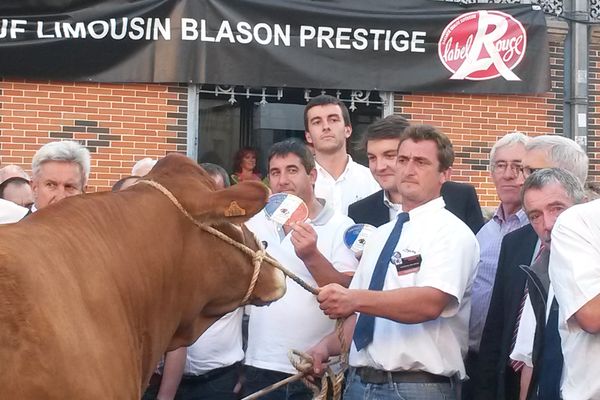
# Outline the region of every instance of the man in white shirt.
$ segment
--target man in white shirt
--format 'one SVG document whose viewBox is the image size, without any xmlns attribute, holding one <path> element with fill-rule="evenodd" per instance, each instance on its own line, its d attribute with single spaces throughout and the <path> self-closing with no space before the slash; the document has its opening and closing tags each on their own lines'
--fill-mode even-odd
<svg viewBox="0 0 600 400">
<path fill-rule="evenodd" d="M 353 161 L 347 152 L 346 141 L 351 136 L 352 128 L 348 109 L 342 101 L 332 96 L 326 95 L 320 95 L 310 100 L 304 111 L 305 135 L 307 142 L 313 146 L 316 163 L 317 177 L 315 185 L 315 193 L 318 198 L 325 199 L 329 205 L 346 216 L 349 205 L 370 195 L 381 189 L 368 168 Z"/>
<path fill-rule="evenodd" d="M 564 212 L 557 220 L 553 229 L 549 273 L 559 307 L 558 324 L 564 361 L 561 389 L 562 398 L 566 400 L 600 399 L 600 381 L 597 376 L 600 369 L 600 291 L 600 199 L 591 202 L 574 206 Z"/>
<path fill-rule="evenodd" d="M 350 400 L 367 398 L 390 399 L 456 399 L 452 381 L 466 377 L 463 359 L 468 347 L 468 322 L 470 310 L 470 293 L 479 257 L 479 248 L 473 232 L 446 208 L 440 194 L 441 186 L 450 176 L 454 154 L 449 139 L 433 127 L 424 124 L 406 128 L 398 149 L 396 182 L 402 195 L 402 211 L 396 219 L 377 229 L 367 244 L 349 290 L 337 285 L 328 285 L 321 289 L 318 299 L 324 312 L 332 318 L 348 317 L 344 324 L 346 342 L 351 344 L 349 364 L 351 368 L 344 398 Z M 340 352 L 340 343 L 335 331 L 309 350 L 315 361 L 315 373 L 322 371 L 321 362 Z M 381 276 L 380 289 L 373 284 L 376 276 Z M 401 229 L 399 240 L 394 237 L 400 225 Z"/>
<path fill-rule="evenodd" d="M 268 253 L 283 265 L 313 287 L 320 287 L 334 282 L 347 287 L 358 264 L 353 252 L 344 245 L 343 238 L 344 231 L 353 224 L 352 220 L 331 208 L 327 203 L 315 195 L 313 188 L 316 177 L 314 158 L 306 146 L 298 140 L 290 139 L 275 144 L 271 147 L 268 160 L 270 185 L 274 193 L 288 193 L 300 197 L 309 209 L 308 221 L 283 226 L 269 219 L 264 212 L 259 213 L 245 224 L 264 243 Z M 248 342 L 245 361 L 245 377 L 244 394 L 248 395 L 287 377 L 296 372 L 287 355 L 290 349 L 301 350 L 316 344 L 318 340 L 334 328 L 335 323 L 321 312 L 315 296 L 293 282 L 288 282 L 286 295 L 267 307 L 250 307 Z M 266 395 L 263 399 L 312 399 L 312 392 L 299 381 Z"/>
</svg>

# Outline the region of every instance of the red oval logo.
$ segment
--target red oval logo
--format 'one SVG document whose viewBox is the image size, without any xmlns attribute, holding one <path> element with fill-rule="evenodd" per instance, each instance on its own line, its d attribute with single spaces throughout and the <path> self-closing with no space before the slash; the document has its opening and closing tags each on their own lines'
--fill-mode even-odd
<svg viewBox="0 0 600 400">
<path fill-rule="evenodd" d="M 521 23 L 510 15 L 503 12 L 491 10 L 480 10 L 460 15 L 449 23 L 444 30 L 438 44 L 438 54 L 445 67 L 453 73 L 450 79 L 486 80 L 501 76 L 505 79 L 511 81 L 518 81 L 522 80 L 512 71 L 521 61 L 525 54 L 527 39 L 526 32 Z"/>
</svg>

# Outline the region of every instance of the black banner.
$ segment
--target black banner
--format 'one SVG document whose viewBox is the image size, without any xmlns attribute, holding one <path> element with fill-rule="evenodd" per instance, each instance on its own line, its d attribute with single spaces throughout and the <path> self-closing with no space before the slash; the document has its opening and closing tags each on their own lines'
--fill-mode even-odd
<svg viewBox="0 0 600 400">
<path fill-rule="evenodd" d="M 478 4 L 467 6 L 454 3 L 420 0 L 141 0 L 133 1 L 111 0 L 3 0 L 0 6 L 0 76 L 78 81 L 115 82 L 184 82 L 282 87 L 343 88 L 414 92 L 511 93 L 542 93 L 549 89 L 549 70 L 548 47 L 544 14 L 530 5 L 500 4 Z"/>
</svg>

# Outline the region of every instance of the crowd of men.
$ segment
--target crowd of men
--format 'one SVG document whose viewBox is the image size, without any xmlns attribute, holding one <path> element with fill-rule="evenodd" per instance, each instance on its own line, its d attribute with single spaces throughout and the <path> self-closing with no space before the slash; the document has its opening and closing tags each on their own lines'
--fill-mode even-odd
<svg viewBox="0 0 600 400">
<path fill-rule="evenodd" d="M 346 142 L 353 132 L 347 107 L 335 97 L 323 95 L 310 100 L 304 111 L 306 143 L 293 138 L 273 144 L 268 154 L 268 176 L 272 192 L 297 195 L 308 207 L 308 220 L 283 226 L 261 211 L 246 224 L 274 258 L 311 285 L 320 288 L 316 297 L 290 281 L 285 297 L 267 307 L 246 306 L 229 313 L 214 324 L 192 346 L 167 352 L 143 399 L 239 399 L 296 373 L 287 355 L 290 349 L 306 351 L 313 359 L 313 375 L 321 375 L 329 359 L 343 351 L 334 319 L 345 318 L 342 331 L 350 350 L 344 399 L 450 399 L 503 400 L 600 399 L 600 360 L 593 354 L 600 354 L 600 200 L 589 201 L 594 193 L 585 190 L 589 158 L 576 142 L 561 136 L 545 135 L 532 138 L 520 132 L 507 133 L 490 149 L 490 174 L 501 204 L 486 223 L 473 186 L 450 181 L 455 150 L 447 136 L 431 125 L 413 125 L 397 114 L 375 121 L 367 129 L 360 143 L 368 158 L 368 168 L 354 162 L 347 153 Z M 16 165 L 0 168 L 0 213 L 0 223 L 15 222 L 66 197 L 84 193 L 90 170 L 90 152 L 73 141 L 46 143 L 33 157 L 31 178 Z M 359 257 L 343 243 L 344 232 L 355 223 L 377 226 Z M 313 393 L 299 380 L 263 396 L 267 399 L 312 399 Z M 151 170 L 154 161 L 146 158 L 135 165 L 131 175 L 114 183 L 113 192 L 127 189 Z M 202 164 L 220 189 L 230 185 L 227 172 L 216 164 Z"/>
</svg>

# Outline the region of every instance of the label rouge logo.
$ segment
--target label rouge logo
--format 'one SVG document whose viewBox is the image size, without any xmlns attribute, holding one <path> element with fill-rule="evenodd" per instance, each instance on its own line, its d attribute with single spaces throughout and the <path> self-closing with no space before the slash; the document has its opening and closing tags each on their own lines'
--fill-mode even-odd
<svg viewBox="0 0 600 400">
<path fill-rule="evenodd" d="M 464 14 L 454 19 L 444 30 L 438 44 L 438 54 L 445 67 L 453 73 L 450 79 L 488 80 L 500 76 L 509 81 L 518 81 L 522 80 L 512 71 L 521 61 L 525 54 L 527 39 L 526 32 L 521 23 L 510 15 L 499 11 L 481 10 Z"/>
</svg>

